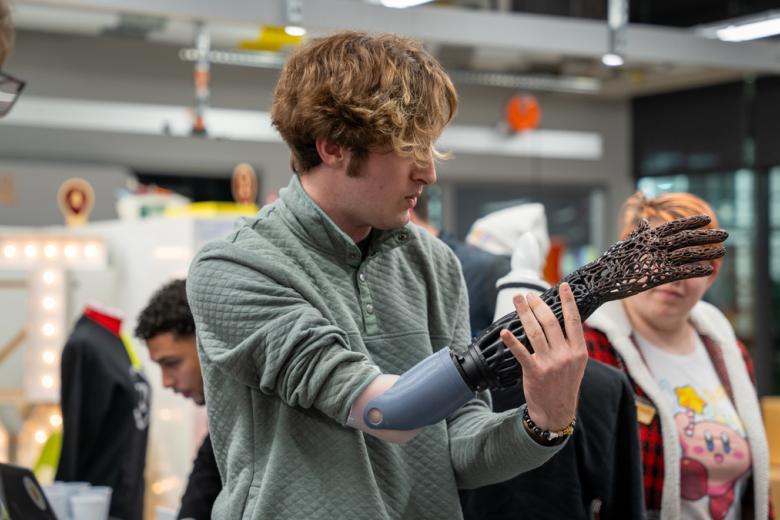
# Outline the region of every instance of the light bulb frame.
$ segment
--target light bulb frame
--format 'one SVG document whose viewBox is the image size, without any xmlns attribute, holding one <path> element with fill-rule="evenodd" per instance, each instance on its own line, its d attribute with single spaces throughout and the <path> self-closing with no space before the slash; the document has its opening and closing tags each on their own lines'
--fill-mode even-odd
<svg viewBox="0 0 780 520">
<path fill-rule="evenodd" d="M 59 376 L 55 373 L 60 355 L 60 350 L 65 343 L 66 317 L 66 279 L 68 269 L 93 270 L 106 269 L 108 261 L 105 241 L 96 237 L 66 234 L 34 233 L 0 233 L 0 272 L 7 270 L 15 272 L 22 271 L 27 273 L 28 302 L 27 323 L 27 343 L 23 389 L 26 400 L 38 403 L 59 402 Z"/>
</svg>

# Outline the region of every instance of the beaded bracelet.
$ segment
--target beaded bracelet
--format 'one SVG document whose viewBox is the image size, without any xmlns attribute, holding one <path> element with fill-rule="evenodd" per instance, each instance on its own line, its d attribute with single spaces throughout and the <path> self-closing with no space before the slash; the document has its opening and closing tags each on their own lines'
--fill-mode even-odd
<svg viewBox="0 0 780 520">
<path fill-rule="evenodd" d="M 547 446 L 554 446 L 562 443 L 565 439 L 573 434 L 576 423 L 576 418 L 572 419 L 569 425 L 561 430 L 555 431 L 542 430 L 530 417 L 527 406 L 523 412 L 522 419 L 531 437 L 538 443 Z"/>
</svg>

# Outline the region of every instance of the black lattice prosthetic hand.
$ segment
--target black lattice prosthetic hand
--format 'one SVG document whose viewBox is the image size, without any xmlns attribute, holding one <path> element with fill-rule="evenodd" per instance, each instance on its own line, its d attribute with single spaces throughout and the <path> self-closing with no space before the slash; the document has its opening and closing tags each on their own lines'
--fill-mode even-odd
<svg viewBox="0 0 780 520">
<path fill-rule="evenodd" d="M 652 229 L 644 220 L 632 234 L 612 246 L 596 260 L 574 271 L 562 281 L 570 284 L 583 322 L 603 303 L 634 295 L 649 289 L 678 280 L 706 276 L 712 273 L 712 265 L 704 262 L 722 257 L 726 252 L 721 244 L 729 236 L 724 230 L 700 229 L 711 221 L 708 216 L 701 215 L 668 222 Z M 496 321 L 477 338 L 463 355 L 453 354 L 454 361 L 466 383 L 474 390 L 509 388 L 519 383 L 521 374 L 519 364 L 498 335 L 506 327 L 533 353 L 517 313 L 512 312 Z M 551 309 L 563 328 L 563 317 L 558 284 L 539 296 Z"/>
</svg>

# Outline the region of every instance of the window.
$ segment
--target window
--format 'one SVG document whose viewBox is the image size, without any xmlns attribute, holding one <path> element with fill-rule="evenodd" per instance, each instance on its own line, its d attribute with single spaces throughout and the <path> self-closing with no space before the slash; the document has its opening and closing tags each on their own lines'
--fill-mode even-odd
<svg viewBox="0 0 780 520">
<path fill-rule="evenodd" d="M 751 170 L 741 169 L 731 172 L 715 172 L 705 175 L 679 175 L 663 177 L 644 177 L 639 179 L 638 188 L 651 197 L 667 192 L 690 192 L 706 200 L 717 214 L 720 226 L 730 232 L 726 245 L 727 253 L 716 281 L 704 298 L 717 306 L 731 321 L 739 338 L 748 343 L 754 339 L 753 313 L 755 304 L 753 251 L 755 247 L 755 236 L 754 232 L 756 217 L 754 208 L 755 186 L 755 175 Z M 780 190 L 780 171 L 778 174 L 778 190 Z M 780 271 L 780 259 L 778 259 L 778 271 Z M 777 215 L 780 222 L 780 207 Z"/>
</svg>

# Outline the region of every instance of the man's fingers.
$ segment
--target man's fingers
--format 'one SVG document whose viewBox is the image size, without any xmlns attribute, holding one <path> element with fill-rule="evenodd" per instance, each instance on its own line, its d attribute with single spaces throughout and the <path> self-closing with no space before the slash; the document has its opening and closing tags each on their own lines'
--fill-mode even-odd
<svg viewBox="0 0 780 520">
<path fill-rule="evenodd" d="M 524 345 L 515 337 L 511 331 L 507 329 L 503 329 L 500 333 L 500 337 L 505 346 L 511 351 L 520 364 L 524 371 L 533 361 L 532 355 Z"/>
<path fill-rule="evenodd" d="M 559 294 L 561 302 L 566 336 L 569 341 L 583 337 L 581 319 L 574 295 L 568 283 L 562 283 L 559 288 Z"/>
<path fill-rule="evenodd" d="M 548 346 L 552 348 L 557 345 L 565 343 L 565 337 L 557 318 L 547 304 L 537 295 L 532 293 L 527 296 L 527 300 L 533 313 L 541 327 Z"/>
<path fill-rule="evenodd" d="M 545 350 L 549 348 L 544 332 L 532 310 L 531 309 L 527 300 L 523 295 L 516 295 L 513 300 L 519 318 L 523 327 L 525 334 L 529 341 L 533 350 L 537 352 Z"/>
</svg>

